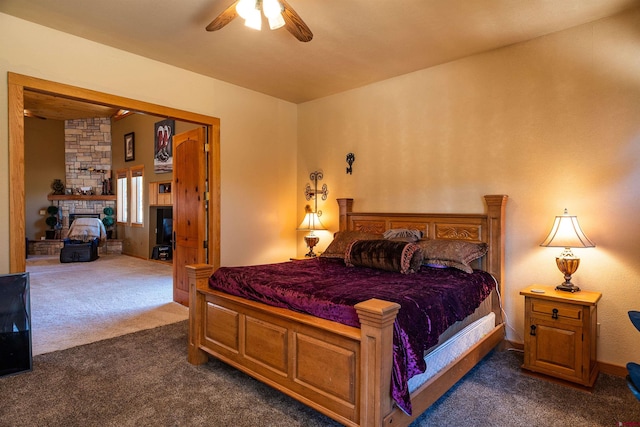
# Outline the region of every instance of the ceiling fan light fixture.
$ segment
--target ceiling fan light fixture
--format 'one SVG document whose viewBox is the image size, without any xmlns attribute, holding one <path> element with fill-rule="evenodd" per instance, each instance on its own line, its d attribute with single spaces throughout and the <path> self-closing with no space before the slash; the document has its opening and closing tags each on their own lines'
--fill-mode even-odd
<svg viewBox="0 0 640 427">
<path fill-rule="evenodd" d="M 258 10 L 259 12 L 258 1 L 256 0 L 239 0 L 236 6 L 236 11 L 241 18 L 248 20 L 254 10 Z"/>
<path fill-rule="evenodd" d="M 257 30 L 261 30 L 262 21 L 262 17 L 259 9 L 254 9 L 251 13 L 246 19 L 245 22 L 245 26 Z"/>
<path fill-rule="evenodd" d="M 302 19 L 285 0 L 236 0 L 205 27 L 210 32 L 220 30 L 238 16 L 242 17 L 245 21 L 245 26 L 258 30 L 260 30 L 262 25 L 262 14 L 269 22 L 269 27 L 273 30 L 283 27 L 297 39 L 302 42 L 310 42 L 313 38 L 313 33 Z"/>
<path fill-rule="evenodd" d="M 273 30 L 280 28 L 286 24 L 282 15 L 283 7 L 279 0 L 263 0 L 262 6 L 263 12 L 269 21 L 270 29 Z"/>
<path fill-rule="evenodd" d="M 262 0 L 262 8 L 265 15 L 268 18 L 274 17 L 281 14 L 283 9 L 281 3 L 277 0 Z"/>
<path fill-rule="evenodd" d="M 285 23 L 284 19 L 281 14 L 279 14 L 275 17 L 268 17 L 269 25 L 271 30 L 274 30 L 282 27 L 286 24 Z"/>
</svg>

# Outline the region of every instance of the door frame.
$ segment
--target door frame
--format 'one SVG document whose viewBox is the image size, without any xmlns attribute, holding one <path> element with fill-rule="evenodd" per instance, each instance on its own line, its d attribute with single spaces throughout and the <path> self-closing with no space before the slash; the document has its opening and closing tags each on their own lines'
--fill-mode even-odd
<svg viewBox="0 0 640 427">
<path fill-rule="evenodd" d="M 209 248 L 207 261 L 217 269 L 220 264 L 220 119 L 208 116 L 78 87 L 9 72 L 8 77 L 8 122 L 9 144 L 9 221 L 10 273 L 26 272 L 25 176 L 24 131 L 24 91 L 29 90 L 91 103 L 110 106 L 202 125 L 207 128 L 206 136 L 209 144 L 209 164 L 208 177 L 209 183 L 208 236 Z"/>
</svg>

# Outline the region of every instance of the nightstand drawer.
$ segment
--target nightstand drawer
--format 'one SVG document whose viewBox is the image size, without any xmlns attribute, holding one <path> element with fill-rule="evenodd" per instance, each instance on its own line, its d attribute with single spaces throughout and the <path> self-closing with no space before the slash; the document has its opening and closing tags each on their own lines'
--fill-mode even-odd
<svg viewBox="0 0 640 427">
<path fill-rule="evenodd" d="M 582 314 L 582 307 L 574 305 L 553 302 L 549 302 L 542 300 L 532 300 L 531 305 L 532 314 L 534 313 L 538 315 L 547 315 L 551 318 L 559 318 L 581 320 Z"/>
</svg>

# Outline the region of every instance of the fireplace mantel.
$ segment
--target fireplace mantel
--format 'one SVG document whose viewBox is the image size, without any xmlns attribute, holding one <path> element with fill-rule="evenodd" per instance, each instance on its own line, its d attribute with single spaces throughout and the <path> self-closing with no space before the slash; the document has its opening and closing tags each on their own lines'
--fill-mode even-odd
<svg viewBox="0 0 640 427">
<path fill-rule="evenodd" d="M 47 197 L 48 200 L 53 201 L 59 201 L 63 200 L 64 201 L 72 200 L 95 201 L 99 201 L 103 200 L 112 201 L 118 200 L 116 195 L 59 195 L 49 194 Z"/>
</svg>

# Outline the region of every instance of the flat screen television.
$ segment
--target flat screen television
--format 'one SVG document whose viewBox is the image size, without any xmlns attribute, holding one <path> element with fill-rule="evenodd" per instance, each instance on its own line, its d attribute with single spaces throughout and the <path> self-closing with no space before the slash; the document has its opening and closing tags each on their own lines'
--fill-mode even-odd
<svg viewBox="0 0 640 427">
<path fill-rule="evenodd" d="M 157 226 L 156 245 L 171 245 L 172 241 L 173 228 L 172 209 L 170 208 L 157 208 Z"/>
</svg>

